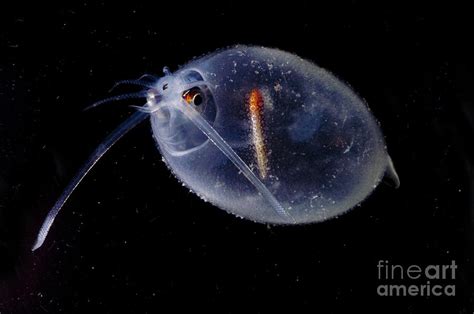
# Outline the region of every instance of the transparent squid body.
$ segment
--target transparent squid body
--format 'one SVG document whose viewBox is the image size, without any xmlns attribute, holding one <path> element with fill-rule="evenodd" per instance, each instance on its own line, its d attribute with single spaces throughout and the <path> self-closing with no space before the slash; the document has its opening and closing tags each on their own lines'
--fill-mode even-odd
<svg viewBox="0 0 474 314">
<path fill-rule="evenodd" d="M 292 54 L 275 49 L 256 47 L 236 46 L 194 60 L 174 73 L 165 70 L 165 76 L 150 82 L 142 79 L 118 82 L 146 86 L 146 90 L 138 93 L 122 95 L 103 100 L 93 105 L 133 97 L 146 97 L 148 102 L 109 135 L 92 154 L 69 184 L 48 214 L 38 234 L 33 251 L 42 245 L 58 213 L 70 195 L 89 171 L 114 143 L 139 123 L 150 117 L 154 137 L 165 162 L 177 178 L 203 199 L 235 215 L 259 222 L 277 224 L 299 224 L 321 221 L 344 213 L 365 199 L 377 186 L 386 173 L 398 187 L 399 181 L 387 151 L 379 125 L 363 101 L 345 84 L 325 70 Z"/>
<path fill-rule="evenodd" d="M 157 85 L 157 90 L 184 90 L 199 89 L 199 103 L 184 103 L 178 96 L 163 97 L 158 105 L 161 109 L 151 113 L 152 130 L 160 151 L 169 168 L 177 178 L 203 199 L 235 215 L 255 221 L 274 224 L 305 223 L 321 221 L 344 213 L 365 199 L 379 183 L 387 170 L 397 180 L 379 125 L 364 102 L 349 87 L 327 71 L 295 55 L 276 49 L 239 46 L 217 52 L 191 62 L 173 74 L 161 78 Z M 183 106 L 191 106 L 242 160 L 267 190 L 262 192 L 222 150 L 219 143 L 208 136 L 183 110 Z M 264 193 L 273 195 L 273 201 Z"/>
</svg>

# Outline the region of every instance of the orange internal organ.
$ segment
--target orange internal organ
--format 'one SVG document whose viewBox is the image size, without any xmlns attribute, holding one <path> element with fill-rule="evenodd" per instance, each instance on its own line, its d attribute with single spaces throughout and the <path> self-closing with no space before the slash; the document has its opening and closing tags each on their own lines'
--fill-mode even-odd
<svg viewBox="0 0 474 314">
<path fill-rule="evenodd" d="M 265 145 L 265 141 L 263 125 L 264 122 L 263 119 L 264 99 L 260 90 L 256 89 L 252 89 L 250 93 L 248 103 L 250 115 L 251 127 L 251 137 L 260 177 L 264 180 L 267 176 L 268 170 L 268 158 Z"/>
<path fill-rule="evenodd" d="M 185 91 L 182 96 L 185 101 L 189 104 L 190 104 L 194 101 L 194 97 L 199 93 L 199 90 L 194 88 L 191 89 L 186 91 Z"/>
</svg>

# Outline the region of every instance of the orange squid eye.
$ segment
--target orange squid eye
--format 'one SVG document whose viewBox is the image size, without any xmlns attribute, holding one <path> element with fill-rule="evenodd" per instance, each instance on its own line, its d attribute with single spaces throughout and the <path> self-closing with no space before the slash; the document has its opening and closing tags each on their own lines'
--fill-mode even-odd
<svg viewBox="0 0 474 314">
<path fill-rule="evenodd" d="M 193 104 L 197 106 L 201 105 L 204 99 L 200 89 L 196 87 L 194 87 L 184 92 L 182 96 L 185 101 L 189 104 Z"/>
</svg>

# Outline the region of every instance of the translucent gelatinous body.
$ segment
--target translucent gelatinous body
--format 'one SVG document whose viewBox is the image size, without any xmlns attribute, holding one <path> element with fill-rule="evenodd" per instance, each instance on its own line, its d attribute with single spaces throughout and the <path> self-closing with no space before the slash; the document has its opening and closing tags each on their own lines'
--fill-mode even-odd
<svg viewBox="0 0 474 314">
<path fill-rule="evenodd" d="M 343 213 L 356 205 L 369 195 L 381 180 L 390 162 L 379 126 L 365 104 L 349 87 L 325 70 L 292 54 L 274 49 L 239 46 L 217 52 L 191 62 L 170 76 L 162 78 L 158 84 L 176 85 L 189 83 L 205 87 L 203 103 L 195 107 L 205 119 L 250 168 L 292 218 L 291 222 L 277 212 L 267 200 L 225 154 L 182 112 L 176 108 L 183 106 L 181 99 L 168 99 L 171 103 L 151 115 L 153 131 L 161 153 L 172 172 L 193 191 L 206 200 L 236 215 L 256 221 L 271 223 L 307 223 L 326 219 Z"/>
<path fill-rule="evenodd" d="M 290 53 L 268 48 L 237 46 L 196 59 L 174 73 L 165 68 L 165 76 L 153 82 L 138 80 L 123 80 L 116 84 L 133 84 L 147 87 L 146 91 L 112 97 L 95 103 L 91 107 L 120 99 L 147 97 L 147 103 L 106 138 L 92 154 L 66 188 L 48 214 L 38 234 L 33 250 L 41 246 L 62 206 L 87 173 L 114 143 L 140 122 L 150 116 L 154 136 L 163 157 L 172 172 L 195 193 L 219 207 L 238 216 L 265 223 L 287 224 L 308 223 L 328 219 L 349 210 L 369 195 L 381 180 L 386 171 L 398 186 L 398 178 L 386 150 L 383 137 L 376 121 L 364 103 L 351 89 L 328 72 Z"/>
</svg>

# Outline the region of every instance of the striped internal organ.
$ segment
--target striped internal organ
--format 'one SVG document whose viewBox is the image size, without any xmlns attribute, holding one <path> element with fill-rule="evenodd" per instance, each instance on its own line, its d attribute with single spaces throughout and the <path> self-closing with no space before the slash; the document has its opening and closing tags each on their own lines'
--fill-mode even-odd
<svg viewBox="0 0 474 314">
<path fill-rule="evenodd" d="M 265 145 L 265 141 L 263 125 L 264 121 L 263 122 L 264 99 L 260 90 L 256 89 L 252 89 L 249 95 L 248 99 L 248 103 L 251 125 L 251 137 L 260 177 L 264 180 L 267 176 L 268 170 L 268 159 Z"/>
</svg>

